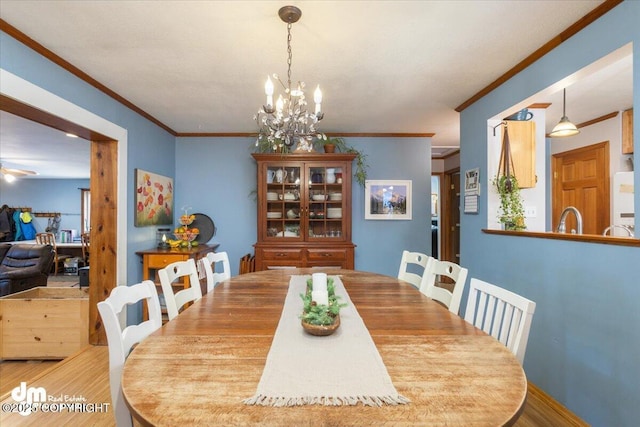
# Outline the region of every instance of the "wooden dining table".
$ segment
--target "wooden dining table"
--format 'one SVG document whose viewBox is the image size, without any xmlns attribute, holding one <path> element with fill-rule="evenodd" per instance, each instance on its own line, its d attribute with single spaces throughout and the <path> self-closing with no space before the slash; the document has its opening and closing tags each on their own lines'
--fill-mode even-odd
<svg viewBox="0 0 640 427">
<path fill-rule="evenodd" d="M 209 425 L 311 426 L 374 425 L 408 425 L 493 426 L 513 424 L 522 411 L 527 391 L 527 382 L 523 369 L 513 354 L 497 341 L 421 293 L 411 285 L 396 278 L 374 273 L 346 270 L 325 270 L 330 275 L 338 275 L 370 334 L 398 393 L 411 400 L 408 404 L 392 406 L 333 406 L 311 405 L 283 407 L 245 405 L 243 400 L 253 395 L 259 382 L 281 314 L 291 275 L 311 274 L 311 269 L 290 269 L 258 272 L 240 275 L 224 282 L 139 344 L 128 357 L 122 373 L 122 390 L 133 417 L 143 425 L 166 426 Z"/>
</svg>

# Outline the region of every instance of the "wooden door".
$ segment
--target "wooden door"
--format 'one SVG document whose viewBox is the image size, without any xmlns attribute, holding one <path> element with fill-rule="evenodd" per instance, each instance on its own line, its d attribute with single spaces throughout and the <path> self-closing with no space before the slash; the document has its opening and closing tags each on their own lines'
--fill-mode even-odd
<svg viewBox="0 0 640 427">
<path fill-rule="evenodd" d="M 460 262 L 460 171 L 456 169 L 445 174 L 444 181 L 444 187 L 445 191 L 442 192 L 442 234 L 443 244 L 441 260 L 453 262 L 459 264 Z"/>
<path fill-rule="evenodd" d="M 575 206 L 580 212 L 582 217 L 584 234 L 602 234 L 605 228 L 610 225 L 609 141 L 556 154 L 552 158 L 553 189 L 552 206 L 552 229 L 556 231 L 562 210 L 568 206 Z M 577 229 L 575 217 L 570 213 L 565 224 L 568 232 L 572 229 Z"/>
</svg>

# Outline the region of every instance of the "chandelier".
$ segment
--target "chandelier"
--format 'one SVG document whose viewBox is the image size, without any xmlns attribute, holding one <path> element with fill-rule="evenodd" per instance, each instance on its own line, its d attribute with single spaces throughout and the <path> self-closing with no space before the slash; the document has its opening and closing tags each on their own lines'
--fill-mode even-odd
<svg viewBox="0 0 640 427">
<path fill-rule="evenodd" d="M 281 19 L 287 23 L 287 49 L 288 57 L 287 64 L 288 68 L 286 85 L 277 74 L 273 74 L 273 78 L 280 83 L 284 91 L 284 96 L 280 93 L 274 106 L 273 100 L 274 92 L 274 83 L 269 75 L 265 84 L 266 104 L 262 106 L 254 117 L 259 127 L 259 131 L 256 146 L 267 146 L 275 151 L 290 151 L 294 144 L 298 144 L 297 151 L 313 151 L 313 138 L 327 139 L 325 135 L 318 132 L 317 125 L 324 115 L 321 110 L 322 94 L 319 85 L 314 92 L 315 111 L 311 113 L 307 109 L 307 103 L 304 92 L 305 83 L 300 81 L 292 89 L 291 74 L 292 55 L 291 42 L 291 25 L 299 20 L 302 13 L 300 9 L 294 6 L 283 6 L 278 13 Z"/>
</svg>

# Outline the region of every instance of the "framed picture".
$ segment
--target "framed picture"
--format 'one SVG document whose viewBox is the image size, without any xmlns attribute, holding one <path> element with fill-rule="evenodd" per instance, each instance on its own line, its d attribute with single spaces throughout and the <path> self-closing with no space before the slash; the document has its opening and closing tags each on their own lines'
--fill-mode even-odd
<svg viewBox="0 0 640 427">
<path fill-rule="evenodd" d="M 480 190 L 479 181 L 479 168 L 476 168 L 465 171 L 465 195 L 479 195 Z"/>
<path fill-rule="evenodd" d="M 412 180 L 367 180 L 365 184 L 365 219 L 380 220 L 412 220 L 412 207 L 411 203 L 412 197 Z"/>
<path fill-rule="evenodd" d="M 173 191 L 173 179 L 168 177 L 157 174 L 140 169 L 135 169 L 135 183 L 136 187 L 135 196 L 135 215 L 134 226 L 139 227 L 161 225 L 173 225 L 174 196 Z"/>
</svg>

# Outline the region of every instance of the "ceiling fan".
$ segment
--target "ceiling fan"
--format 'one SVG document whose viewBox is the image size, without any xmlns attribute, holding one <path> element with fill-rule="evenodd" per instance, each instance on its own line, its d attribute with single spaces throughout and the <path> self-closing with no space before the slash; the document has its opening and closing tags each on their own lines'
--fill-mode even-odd
<svg viewBox="0 0 640 427">
<path fill-rule="evenodd" d="M 12 182 L 18 177 L 22 177 L 30 175 L 37 175 L 37 172 L 29 170 L 22 169 L 6 168 L 0 162 L 0 175 L 8 182 Z"/>
</svg>

